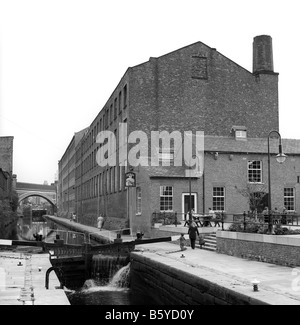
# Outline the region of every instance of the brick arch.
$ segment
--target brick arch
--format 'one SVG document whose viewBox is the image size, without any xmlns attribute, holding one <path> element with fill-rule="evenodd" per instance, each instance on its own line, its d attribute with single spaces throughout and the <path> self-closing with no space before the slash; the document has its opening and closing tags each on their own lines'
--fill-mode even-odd
<svg viewBox="0 0 300 325">
<path fill-rule="evenodd" d="M 18 202 L 20 205 L 20 202 L 29 197 L 34 196 L 38 196 L 45 199 L 46 200 L 54 207 L 56 207 L 56 205 L 51 198 L 44 194 L 39 192 L 26 192 L 28 193 L 24 193 L 20 195 L 19 194 L 19 198 Z"/>
</svg>

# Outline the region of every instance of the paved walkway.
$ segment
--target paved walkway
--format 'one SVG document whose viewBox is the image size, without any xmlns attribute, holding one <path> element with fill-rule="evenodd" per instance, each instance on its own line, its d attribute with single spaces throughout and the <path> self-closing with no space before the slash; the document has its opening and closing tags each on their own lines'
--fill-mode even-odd
<svg viewBox="0 0 300 325">
<path fill-rule="evenodd" d="M 293 268 L 267 263 L 249 260 L 209 251 L 198 249 L 192 250 L 189 246 L 186 251 L 182 252 L 179 250 L 179 246 L 171 242 L 163 242 L 161 243 L 154 243 L 136 246 L 136 250 L 143 254 L 148 254 L 154 259 L 158 259 L 164 263 L 169 264 L 174 263 L 192 272 L 196 272 L 199 276 L 206 277 L 214 282 L 220 282 L 220 284 L 232 289 L 254 297 L 263 301 L 269 304 L 278 305 L 282 304 L 289 305 L 300 305 L 300 268 Z M 174 236 L 174 232 L 178 234 L 182 232 L 186 233 L 187 228 L 170 226 L 161 227 L 165 238 L 169 230 L 172 240 L 176 240 L 180 236 Z M 78 228 L 86 231 L 97 232 L 96 228 L 90 227 L 84 225 L 76 224 Z M 253 292 L 253 286 L 251 282 L 255 279 L 259 281 L 259 292 Z M 199 229 L 216 232 L 220 227 L 205 227 Z M 133 240 L 130 236 L 124 240 Z M 67 218 L 65 222 L 71 222 Z"/>
<path fill-rule="evenodd" d="M 46 272 L 51 266 L 48 254 L 27 253 L 25 247 L 23 253 L 20 247 L 20 252 L 8 251 L 4 251 L 0 250 L 0 305 L 70 305 L 69 301 L 63 289 L 58 289 L 60 284 L 54 271 L 51 272 L 49 278 L 49 289 L 45 289 L 45 278 Z"/>
<path fill-rule="evenodd" d="M 272 305 L 300 305 L 300 268 L 293 268 L 239 258 L 200 249 L 193 250 L 189 247 L 183 252 L 179 250 L 179 245 L 169 242 L 136 245 L 135 253 L 146 255 L 161 262 L 178 267 L 220 285 L 250 296 Z M 50 281 L 50 290 L 45 290 L 45 272 L 51 266 L 47 254 L 31 254 L 30 261 L 26 269 L 28 255 L 10 252 L 4 252 L 0 250 L 0 304 L 23 304 L 20 300 L 21 288 L 33 285 L 35 304 L 69 304 L 63 290 L 54 288 L 60 285 L 53 271 L 51 272 Z M 71 224 L 74 230 L 105 235 L 96 228 L 74 223 L 66 219 L 58 218 L 67 226 Z M 258 292 L 254 292 L 251 282 L 255 279 L 260 281 Z M 122 237 L 125 240 L 132 240 L 132 236 Z M 19 260 L 23 265 L 18 267 Z M 174 241 L 179 236 L 173 236 Z M 42 265 L 42 271 L 37 270 Z M 25 304 L 32 304 L 30 300 Z M 23 293 L 28 295 L 28 290 Z M 28 273 L 31 277 L 28 281 Z"/>
<path fill-rule="evenodd" d="M 140 254 L 144 254 L 150 258 L 165 264 L 183 269 L 207 280 L 230 289 L 257 299 L 265 303 L 273 305 L 300 305 L 300 270 L 282 266 L 239 258 L 205 250 L 197 249 L 193 250 L 189 247 L 183 252 L 179 250 L 179 244 L 177 247 L 172 243 L 156 243 L 138 246 L 136 247 Z M 255 278 L 260 281 L 258 292 L 254 292 L 252 282 Z"/>
</svg>

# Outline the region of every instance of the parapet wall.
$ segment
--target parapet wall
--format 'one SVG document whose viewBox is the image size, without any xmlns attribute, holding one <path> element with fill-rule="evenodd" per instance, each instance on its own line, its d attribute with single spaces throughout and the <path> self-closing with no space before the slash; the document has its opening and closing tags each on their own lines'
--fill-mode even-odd
<svg viewBox="0 0 300 325">
<path fill-rule="evenodd" d="M 217 252 L 220 253 L 243 258 L 290 267 L 300 266 L 300 235 L 270 235 L 246 233 L 223 231 L 217 231 Z"/>
<path fill-rule="evenodd" d="M 191 272 L 191 267 L 188 272 L 164 262 L 160 262 L 155 259 L 150 258 L 142 254 L 132 252 L 131 255 L 131 262 L 130 281 L 133 292 L 138 292 L 142 294 L 146 292 L 157 305 L 256 305 L 265 303 L 252 297 L 230 289 L 217 284 L 213 277 L 209 280 L 202 278 Z"/>
</svg>

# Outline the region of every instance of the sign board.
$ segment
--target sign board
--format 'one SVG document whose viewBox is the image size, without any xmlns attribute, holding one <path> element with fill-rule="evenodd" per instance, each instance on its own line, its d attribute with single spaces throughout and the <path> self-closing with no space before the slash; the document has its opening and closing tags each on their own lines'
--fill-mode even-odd
<svg viewBox="0 0 300 325">
<path fill-rule="evenodd" d="M 136 185 L 136 174 L 133 172 L 127 172 L 125 175 L 125 186 L 128 187 L 135 187 Z"/>
</svg>

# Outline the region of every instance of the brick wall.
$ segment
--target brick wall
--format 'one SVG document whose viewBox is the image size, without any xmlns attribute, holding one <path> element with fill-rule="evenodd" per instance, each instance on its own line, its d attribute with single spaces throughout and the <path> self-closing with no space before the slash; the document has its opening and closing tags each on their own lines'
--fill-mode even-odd
<svg viewBox="0 0 300 325">
<path fill-rule="evenodd" d="M 0 168 L 5 171 L 11 173 L 13 172 L 13 137 L 11 136 L 7 136 L 9 137 L 0 137 Z"/>
<path fill-rule="evenodd" d="M 144 293 L 147 289 L 147 296 L 150 296 L 156 304 L 161 305 L 249 305 L 262 304 L 264 303 L 254 298 L 233 290 L 220 285 L 211 279 L 211 281 L 193 274 L 191 271 L 187 272 L 181 269 L 165 264 L 165 262 L 160 262 L 135 253 L 131 253 L 130 279 L 131 289 L 136 292 Z"/>
<path fill-rule="evenodd" d="M 270 129 L 278 129 L 278 75 L 273 73 L 267 74 L 253 74 L 229 59 L 214 49 L 207 46 L 200 41 L 157 58 L 152 58 L 147 62 L 128 69 L 104 106 L 90 126 L 89 131 L 83 139 L 83 144 L 88 141 L 88 149 L 83 154 L 81 160 L 74 163 L 78 171 L 83 161 L 89 161 L 98 147 L 94 140 L 90 141 L 93 137 L 94 130 L 98 130 L 99 122 L 104 120 L 104 116 L 113 105 L 126 84 L 128 91 L 128 104 L 125 109 L 122 99 L 122 109 L 118 116 L 104 128 L 114 132 L 118 127 L 118 123 L 127 119 L 129 133 L 140 130 L 146 133 L 150 142 L 150 134 L 152 130 L 181 131 L 204 131 L 205 135 L 229 136 L 233 125 L 246 125 L 249 137 L 266 137 Z M 138 176 L 141 181 L 143 212 L 141 216 L 137 215 L 135 209 L 135 190 L 131 190 L 129 211 L 130 223 L 136 229 L 143 227 L 148 228 L 152 212 L 159 209 L 159 184 L 140 174 Z M 127 200 L 126 191 L 122 190 L 99 198 L 100 211 L 104 210 L 109 217 L 113 219 L 111 227 L 127 223 L 128 216 L 126 204 Z M 203 192 L 200 180 L 193 187 L 193 192 L 198 192 L 198 211 L 206 211 L 212 204 L 212 192 L 213 178 L 217 175 L 216 183 L 225 182 L 222 170 L 214 170 L 206 176 L 207 185 L 205 195 L 205 207 L 202 203 Z M 76 211 L 83 219 L 89 214 L 89 222 L 93 222 L 98 213 L 98 199 L 89 197 L 83 200 L 76 198 Z M 178 179 L 162 181 L 173 184 L 176 193 L 174 210 L 182 212 L 182 192 L 188 192 L 188 179 Z M 75 185 L 77 192 L 81 191 L 80 187 L 85 183 L 95 179 L 104 170 L 95 164 L 93 159 L 91 168 L 82 175 L 76 175 Z M 232 195 L 233 191 L 228 189 L 228 206 L 235 210 L 238 204 Z M 246 206 L 241 198 L 242 205 L 247 210 Z"/>
<path fill-rule="evenodd" d="M 190 130 L 204 131 L 206 134 L 224 136 L 228 136 L 233 125 L 243 125 L 248 128 L 250 137 L 265 137 L 270 129 L 278 129 L 278 74 L 260 74 L 256 76 L 244 69 L 215 50 L 199 42 L 147 62 L 130 70 L 130 123 L 131 130 L 138 130 L 149 131 L 155 129 L 172 131 L 177 130 L 183 131 Z M 207 78 L 203 79 L 192 78 L 193 58 L 196 55 L 207 58 Z"/>
</svg>

